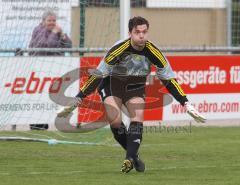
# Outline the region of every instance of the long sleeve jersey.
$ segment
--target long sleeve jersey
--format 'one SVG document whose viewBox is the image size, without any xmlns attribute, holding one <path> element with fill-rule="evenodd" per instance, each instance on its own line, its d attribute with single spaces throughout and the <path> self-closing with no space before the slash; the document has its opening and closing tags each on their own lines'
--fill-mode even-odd
<svg viewBox="0 0 240 185">
<path fill-rule="evenodd" d="M 88 95 L 92 92 L 99 86 L 103 79 L 110 76 L 118 75 L 123 77 L 136 76 L 147 76 L 151 71 L 151 65 L 154 65 L 156 68 L 156 73 L 158 77 L 162 82 L 168 90 L 178 102 L 182 105 L 188 100 L 184 92 L 178 83 L 176 79 L 173 71 L 168 61 L 159 49 L 151 42 L 147 41 L 143 50 L 139 51 L 134 49 L 131 45 L 131 39 L 121 41 L 117 42 L 107 53 L 99 64 L 97 68 L 90 76 L 86 82 L 81 88 L 80 92 L 78 93 L 77 97 L 83 98 Z"/>
</svg>

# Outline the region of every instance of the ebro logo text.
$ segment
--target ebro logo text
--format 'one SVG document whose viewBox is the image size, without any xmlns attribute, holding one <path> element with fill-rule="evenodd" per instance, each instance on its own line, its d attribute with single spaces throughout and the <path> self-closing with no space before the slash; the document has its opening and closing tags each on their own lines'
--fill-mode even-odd
<svg viewBox="0 0 240 185">
<path fill-rule="evenodd" d="M 6 82 L 5 87 L 10 87 L 11 89 L 11 93 L 14 94 L 24 94 L 22 93 L 30 94 L 41 93 L 45 90 L 47 90 L 48 93 L 58 93 L 60 89 L 63 82 L 66 81 L 70 81 L 70 77 L 60 78 L 62 77 L 44 77 L 43 79 L 39 79 L 41 78 L 35 76 L 35 72 L 32 72 L 29 79 L 28 79 L 24 77 L 16 77 L 13 83 L 7 83 Z"/>
</svg>

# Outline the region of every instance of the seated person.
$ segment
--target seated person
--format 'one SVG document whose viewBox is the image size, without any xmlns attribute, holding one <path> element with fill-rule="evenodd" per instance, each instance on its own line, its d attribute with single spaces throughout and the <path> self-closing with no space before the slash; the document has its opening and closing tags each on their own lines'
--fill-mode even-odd
<svg viewBox="0 0 240 185">
<path fill-rule="evenodd" d="M 42 16 L 42 21 L 38 26 L 34 28 L 29 46 L 31 48 L 71 48 L 72 46 L 72 42 L 68 36 L 66 35 L 68 34 L 63 33 L 62 28 L 56 23 L 56 19 L 57 19 L 56 15 L 53 11 L 47 10 L 49 11 L 44 12 Z M 42 52 L 30 52 L 29 55 L 40 56 L 59 56 L 64 55 L 64 52 L 51 52 L 43 51 L 45 52 L 40 51 Z"/>
</svg>

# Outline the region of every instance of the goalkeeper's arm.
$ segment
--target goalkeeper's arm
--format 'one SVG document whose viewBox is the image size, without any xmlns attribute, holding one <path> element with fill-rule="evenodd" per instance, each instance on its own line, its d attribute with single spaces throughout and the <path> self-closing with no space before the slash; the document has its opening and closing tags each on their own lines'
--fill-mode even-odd
<svg viewBox="0 0 240 185">
<path fill-rule="evenodd" d="M 67 106 L 64 107 L 57 112 L 57 116 L 60 117 L 66 117 L 82 103 L 83 98 L 84 98 L 95 90 L 100 83 L 102 79 L 102 78 L 97 77 L 93 75 L 91 75 L 88 79 L 84 86 L 82 87 L 80 91 L 73 100 L 69 102 Z"/>
<path fill-rule="evenodd" d="M 81 98 L 81 99 L 85 98 L 85 97 L 93 92 L 98 87 L 101 82 L 102 78 L 98 76 L 92 75 L 91 75 L 86 82 L 80 89 L 80 91 L 76 96 L 77 98 Z"/>
<path fill-rule="evenodd" d="M 80 105 L 83 99 L 84 98 L 96 90 L 96 89 L 100 84 L 103 78 L 107 76 L 108 76 L 108 74 L 110 66 L 108 66 L 105 62 L 105 60 L 102 60 L 97 68 L 97 69 L 92 71 L 91 74 L 88 79 L 82 87 L 81 87 L 79 92 L 72 101 L 68 103 L 68 105 L 64 107 L 60 110 L 57 113 L 58 117 L 66 117 L 75 109 Z"/>
<path fill-rule="evenodd" d="M 178 83 L 176 79 L 172 78 L 172 79 L 165 80 L 161 79 L 161 80 L 163 84 L 176 100 L 177 100 L 183 107 L 185 103 L 189 101 L 188 100 L 185 93 L 184 92 L 181 87 Z"/>
<path fill-rule="evenodd" d="M 195 119 L 195 121 L 204 123 L 206 120 L 206 118 L 201 115 L 189 102 L 186 96 L 186 95 L 179 84 L 178 84 L 177 80 L 173 78 L 174 79 L 165 80 L 161 80 L 164 85 L 173 96 L 180 104 L 186 108 L 188 114 Z"/>
<path fill-rule="evenodd" d="M 153 43 L 149 42 L 147 44 L 147 53 L 146 53 L 152 64 L 156 66 L 157 70 L 156 71 L 157 77 L 161 80 L 168 90 L 173 96 L 181 105 L 186 107 L 187 111 L 187 113 L 191 115 L 196 121 L 201 122 L 205 122 L 206 119 L 198 113 L 198 111 L 192 106 L 190 104 L 187 99 L 186 95 L 176 80 L 172 69 L 167 59 L 162 53 Z"/>
</svg>

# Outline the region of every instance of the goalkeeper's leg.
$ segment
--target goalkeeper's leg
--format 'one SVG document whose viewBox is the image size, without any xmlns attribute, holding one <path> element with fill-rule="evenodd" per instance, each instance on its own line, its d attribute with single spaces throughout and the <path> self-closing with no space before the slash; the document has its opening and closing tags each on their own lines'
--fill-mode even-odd
<svg viewBox="0 0 240 185">
<path fill-rule="evenodd" d="M 127 148 L 127 140 L 126 133 L 127 131 L 125 126 L 121 118 L 121 111 L 122 101 L 120 98 L 113 96 L 109 96 L 104 99 L 104 104 L 107 115 L 107 118 L 110 125 L 111 130 L 116 141 L 126 150 Z"/>
<path fill-rule="evenodd" d="M 145 170 L 145 165 L 144 163 L 139 157 L 138 151 L 140 147 L 142 141 L 143 125 L 143 121 L 145 102 L 143 98 L 144 97 L 133 97 L 125 103 L 129 113 L 131 121 L 130 124 L 127 137 L 127 148 L 126 159 L 123 164 L 122 171 L 126 173 L 131 170 L 131 167 L 129 167 L 129 162 L 127 161 L 130 161 L 135 169 L 139 172 L 144 172 Z"/>
<path fill-rule="evenodd" d="M 143 162 L 139 157 L 138 153 L 138 149 L 141 141 L 142 125 L 141 123 L 136 125 L 133 121 L 131 125 L 130 124 L 130 129 L 128 132 L 124 124 L 122 123 L 121 118 L 121 113 L 122 101 L 119 97 L 109 96 L 104 99 L 105 110 L 106 110 L 108 120 L 110 124 L 111 130 L 113 134 L 116 141 L 125 149 L 127 153 L 121 169 L 122 172 L 127 173 L 133 169 L 134 167 L 138 172 L 142 172 L 145 170 L 145 166 Z M 139 127 L 140 125 L 140 132 L 135 133 L 134 129 L 135 126 Z M 138 137 L 139 135 L 140 139 L 138 142 L 138 138 L 135 137 L 137 136 Z M 136 144 L 136 140 L 137 138 L 137 142 Z"/>
</svg>

